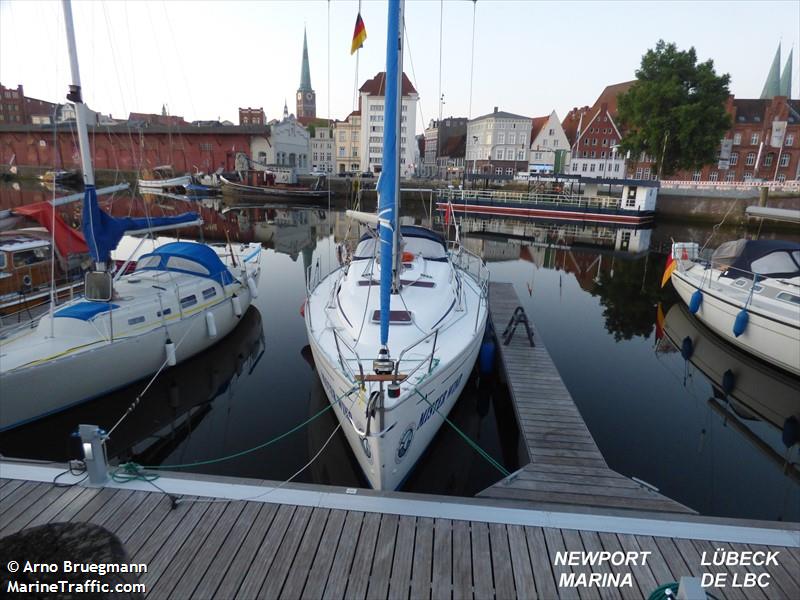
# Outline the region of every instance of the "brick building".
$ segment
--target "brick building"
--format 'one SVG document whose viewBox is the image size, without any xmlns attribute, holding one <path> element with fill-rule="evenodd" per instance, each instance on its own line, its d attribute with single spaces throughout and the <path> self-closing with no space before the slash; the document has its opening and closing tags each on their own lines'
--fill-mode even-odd
<svg viewBox="0 0 800 600">
<path fill-rule="evenodd" d="M 265 126 L 236 127 L 218 126 L 213 127 L 152 125 L 131 131 L 129 124 L 89 127 L 89 140 L 92 148 L 94 165 L 98 170 L 133 171 L 170 163 L 179 172 L 212 171 L 220 167 L 231 170 L 236 152 L 250 153 L 251 137 L 269 135 L 269 128 Z M 19 166 L 52 168 L 56 165 L 64 169 L 80 168 L 80 160 L 74 124 L 62 124 L 57 127 L 57 144 L 53 145 L 53 128 L 28 125 L 0 125 L 0 163 L 8 164 L 13 156 Z"/>
<path fill-rule="evenodd" d="M 239 125 L 247 126 L 250 125 L 265 125 L 266 123 L 265 113 L 263 108 L 243 108 L 239 107 Z"/>
<path fill-rule="evenodd" d="M 6 87 L 0 84 L 0 124 L 47 124 L 52 122 L 56 104 L 34 98 L 25 97 L 23 86 L 19 85 L 15 88 Z"/>
</svg>

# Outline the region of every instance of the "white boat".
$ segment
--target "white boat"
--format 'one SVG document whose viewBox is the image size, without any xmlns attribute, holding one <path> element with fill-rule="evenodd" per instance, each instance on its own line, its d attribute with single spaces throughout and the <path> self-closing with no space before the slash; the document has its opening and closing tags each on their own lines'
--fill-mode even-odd
<svg viewBox="0 0 800 600">
<path fill-rule="evenodd" d="M 482 260 L 456 243 L 449 248 L 441 236 L 421 226 L 398 226 L 399 176 L 399 78 L 402 72 L 401 0 L 390 0 L 387 57 L 397 53 L 397 62 L 387 60 L 386 123 L 397 123 L 395 130 L 387 126 L 383 152 L 384 163 L 378 187 L 379 201 L 378 216 L 348 211 L 350 217 L 375 226 L 361 238 L 352 256 L 329 275 L 321 277 L 319 261 L 308 269 L 308 293 L 304 313 L 310 346 L 323 387 L 350 445 L 372 488 L 391 491 L 400 487 L 441 426 L 468 380 L 483 338 L 487 316 L 488 271 Z"/>
<path fill-rule="evenodd" d="M 735 345 L 767 362 L 800 376 L 800 244 L 777 240 L 738 240 L 724 243 L 717 248 L 709 260 L 700 260 L 696 243 L 674 243 L 671 257 L 678 263 L 670 276 L 672 283 L 681 298 L 696 317 L 713 331 Z"/>
<path fill-rule="evenodd" d="M 169 190 L 173 189 L 184 188 L 192 183 L 192 175 L 173 176 L 173 171 L 172 167 L 168 165 L 156 167 L 152 169 L 151 177 L 138 179 L 138 185 L 140 189 L 147 190 Z"/>
<path fill-rule="evenodd" d="M 63 2 L 73 81 L 68 99 L 75 103 L 77 126 L 86 189 L 83 202 L 83 232 L 97 269 L 87 274 L 83 297 L 52 309 L 35 324 L 6 333 L 0 343 L 0 430 L 11 428 L 90 399 L 150 375 L 202 351 L 230 332 L 249 306 L 256 291 L 260 270 L 260 244 L 219 245 L 215 247 L 192 242 L 170 242 L 138 258 L 133 274 L 121 268 L 115 277 L 105 266 L 111 264 L 111 253 L 124 235 L 165 230 L 201 223 L 193 213 L 160 219 L 114 218 L 102 211 L 97 202 L 86 127 L 86 107 L 82 102 L 70 3 Z"/>
</svg>

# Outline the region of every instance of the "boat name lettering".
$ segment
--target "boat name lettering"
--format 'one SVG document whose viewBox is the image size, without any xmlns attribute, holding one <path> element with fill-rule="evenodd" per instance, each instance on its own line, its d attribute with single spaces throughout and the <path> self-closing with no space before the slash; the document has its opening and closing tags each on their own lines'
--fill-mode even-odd
<svg viewBox="0 0 800 600">
<path fill-rule="evenodd" d="M 432 403 L 429 403 L 428 407 L 422 413 L 417 427 L 418 429 L 424 425 L 427 421 L 444 403 L 458 388 L 463 374 L 460 374 L 457 379 L 453 382 L 447 390 L 441 393 L 439 397 Z"/>
<path fill-rule="evenodd" d="M 740 551 L 726 550 L 718 547 L 709 559 L 708 553 L 704 551 L 701 556 L 701 566 L 774 566 L 778 566 L 777 558 L 780 552 L 778 551 Z"/>
</svg>

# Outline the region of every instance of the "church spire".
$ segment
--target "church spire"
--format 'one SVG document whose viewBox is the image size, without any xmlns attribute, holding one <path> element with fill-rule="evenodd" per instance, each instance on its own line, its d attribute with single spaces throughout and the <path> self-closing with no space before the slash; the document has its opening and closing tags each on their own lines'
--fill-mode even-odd
<svg viewBox="0 0 800 600">
<path fill-rule="evenodd" d="M 289 114 L 288 112 L 288 108 L 287 101 L 285 100 L 283 112 L 283 118 L 284 120 L 288 119 Z"/>
<path fill-rule="evenodd" d="M 781 48 L 779 43 L 776 53 L 766 79 L 760 98 L 763 99 L 770 99 L 780 94 L 781 81 L 780 80 L 780 56 Z"/>
<path fill-rule="evenodd" d="M 791 99 L 791 90 L 792 86 L 791 83 L 793 55 L 793 47 L 790 52 L 786 63 L 780 79 L 780 95 L 785 96 L 789 99 Z"/>
<path fill-rule="evenodd" d="M 312 89 L 310 79 L 310 70 L 308 54 L 307 39 L 306 31 L 304 27 L 304 33 L 303 50 L 301 72 L 301 79 L 298 91 L 311 91 Z"/>
</svg>

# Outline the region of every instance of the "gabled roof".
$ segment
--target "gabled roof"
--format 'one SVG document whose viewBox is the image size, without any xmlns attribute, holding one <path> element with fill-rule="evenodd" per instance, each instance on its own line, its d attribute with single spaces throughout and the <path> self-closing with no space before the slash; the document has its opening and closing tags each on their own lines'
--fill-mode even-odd
<svg viewBox="0 0 800 600">
<path fill-rule="evenodd" d="M 548 122 L 550 115 L 545 116 L 533 118 L 532 121 L 532 126 L 530 140 L 531 145 L 543 127 Z"/>
<path fill-rule="evenodd" d="M 733 104 L 735 112 L 735 117 L 734 124 L 743 123 L 763 123 L 764 116 L 767 108 L 770 104 L 771 100 L 767 99 L 734 99 Z"/>
<path fill-rule="evenodd" d="M 378 96 L 385 96 L 385 83 L 386 73 L 383 71 L 377 74 L 373 78 L 366 81 L 359 89 L 360 92 Z M 402 95 L 407 96 L 411 94 L 417 94 L 417 91 L 412 84 L 405 73 L 402 74 Z"/>
<path fill-rule="evenodd" d="M 616 116 L 618 107 L 617 106 L 617 97 L 621 94 L 628 91 L 636 81 L 634 80 L 629 81 L 606 86 L 592 107 L 593 109 L 601 109 L 605 103 L 609 113 L 613 116 Z M 593 110 L 592 113 L 597 111 Z"/>
<path fill-rule="evenodd" d="M 491 113 L 479 116 L 471 120 L 470 122 L 474 122 L 488 118 L 495 118 L 518 119 L 525 119 L 530 120 L 530 118 L 525 116 L 515 114 L 504 111 L 495 110 Z"/>
</svg>

